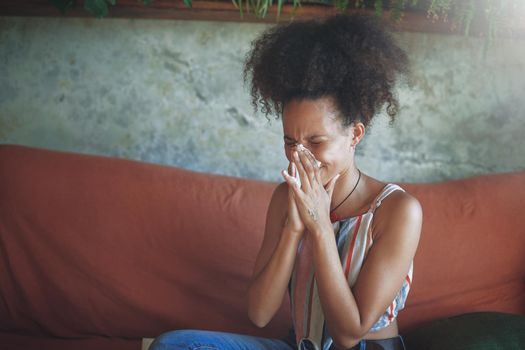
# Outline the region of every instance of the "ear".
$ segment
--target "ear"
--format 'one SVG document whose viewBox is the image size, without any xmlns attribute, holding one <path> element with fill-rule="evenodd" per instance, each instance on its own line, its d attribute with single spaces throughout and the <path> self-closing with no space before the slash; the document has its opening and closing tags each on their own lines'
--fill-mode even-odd
<svg viewBox="0 0 525 350">
<path fill-rule="evenodd" d="M 365 135 L 366 131 L 366 129 L 363 123 L 361 122 L 356 122 L 353 128 L 352 144 L 352 148 L 355 148 L 357 145 Z"/>
</svg>

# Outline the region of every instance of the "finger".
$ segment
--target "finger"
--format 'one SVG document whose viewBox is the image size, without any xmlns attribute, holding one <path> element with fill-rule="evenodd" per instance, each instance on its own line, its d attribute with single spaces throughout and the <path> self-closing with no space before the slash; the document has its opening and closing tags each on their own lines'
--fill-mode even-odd
<svg viewBox="0 0 525 350">
<path fill-rule="evenodd" d="M 341 174 L 337 174 L 335 177 L 330 180 L 326 187 L 326 190 L 328 194 L 330 199 L 332 198 L 333 193 L 335 186 L 336 183 L 340 175 Z"/>
<path fill-rule="evenodd" d="M 311 188 L 310 185 L 310 180 L 309 180 L 307 172 L 301 159 L 299 153 L 303 153 L 301 152 L 294 151 L 292 156 L 293 158 L 294 163 L 299 174 L 299 176 L 301 183 L 301 187 L 305 192 Z"/>
<path fill-rule="evenodd" d="M 298 209 L 298 201 L 301 202 L 304 200 L 304 194 L 297 180 L 289 174 L 286 170 L 282 170 L 281 173 L 286 182 L 287 182 L 289 190 L 289 192 L 291 187 L 291 195 L 292 199 L 291 199 L 294 203 L 294 207 Z"/>
<path fill-rule="evenodd" d="M 296 186 L 297 185 L 297 181 L 289 172 L 289 170 L 281 170 L 281 174 L 283 178 L 286 183 L 292 186 Z"/>
<path fill-rule="evenodd" d="M 304 150 L 299 152 L 299 157 L 308 178 L 310 187 L 312 187 L 314 180 L 315 182 L 315 177 L 314 166 L 309 157 L 308 152 L 305 148 Z"/>
<path fill-rule="evenodd" d="M 295 198 L 294 190 L 289 188 L 291 187 L 289 185 L 288 190 L 287 198 L 288 204 L 288 208 L 286 217 L 284 225 L 285 224 L 286 225 L 290 219 L 296 220 L 301 216 L 298 212 L 297 206 Z M 290 175 L 291 174 L 286 174 L 286 170 L 283 170 L 282 174 L 286 182 L 286 175 Z M 293 167 L 293 162 L 289 164 L 292 164 L 288 167 Z"/>
<path fill-rule="evenodd" d="M 294 177 L 289 174 L 287 170 L 282 170 L 281 173 L 285 181 L 289 186 L 290 189 L 290 186 L 295 194 L 300 188 L 300 186 L 298 182 Z"/>
<path fill-rule="evenodd" d="M 322 184 L 320 173 L 320 165 L 319 167 L 320 162 L 316 159 L 313 153 L 309 150 L 305 148 L 305 152 L 304 152 L 312 170 L 311 177 L 311 182 L 312 188 L 315 181 L 316 182 L 317 182 L 316 188 L 317 186 L 321 188 L 323 187 Z"/>
<path fill-rule="evenodd" d="M 298 174 L 297 168 L 293 162 L 290 162 L 288 173 L 291 176 L 297 181 L 299 188 L 301 187 L 301 180 Z"/>
<path fill-rule="evenodd" d="M 306 148 L 304 148 L 305 150 L 304 154 L 305 153 L 310 163 L 313 170 L 314 176 L 315 179 L 319 182 L 320 182 L 320 178 L 319 163 L 311 151 Z"/>
</svg>

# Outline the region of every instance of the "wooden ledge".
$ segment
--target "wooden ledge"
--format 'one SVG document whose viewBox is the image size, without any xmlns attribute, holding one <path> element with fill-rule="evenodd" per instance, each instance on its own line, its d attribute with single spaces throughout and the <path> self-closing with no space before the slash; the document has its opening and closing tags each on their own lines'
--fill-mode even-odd
<svg viewBox="0 0 525 350">
<path fill-rule="evenodd" d="M 182 0 L 155 0 L 149 5 L 145 5 L 137 0 L 119 0 L 118 5 L 109 7 L 109 18 L 152 19 L 200 20 L 211 21 L 226 21 L 256 23 L 273 23 L 286 22 L 293 18 L 301 20 L 324 17 L 336 14 L 341 12 L 331 6 L 317 4 L 305 3 L 294 12 L 292 5 L 284 5 L 278 19 L 275 5 L 270 8 L 265 18 L 258 18 L 252 12 L 248 13 L 244 12 L 242 18 L 239 11 L 229 0 L 210 0 L 206 1 L 194 0 L 192 8 L 188 8 L 184 5 Z M 73 17 L 94 17 L 89 11 L 85 11 L 80 3 L 76 8 L 68 10 L 64 15 L 47 0 L 1 0 L 0 5 L 0 16 L 30 16 Z M 394 30 L 401 31 L 449 34 L 462 34 L 458 29 L 454 29 L 450 23 L 441 20 L 431 21 L 424 12 L 404 11 L 402 21 L 394 23 L 390 20 L 391 11 L 384 11 L 383 17 L 391 24 Z M 521 23 L 516 23 L 509 26 L 511 28 L 501 33 L 501 37 L 525 38 L 525 21 Z M 472 36 L 483 36 L 485 23 L 472 23 Z M 360 12 L 373 13 L 373 10 L 362 10 L 350 8 L 346 13 Z"/>
</svg>

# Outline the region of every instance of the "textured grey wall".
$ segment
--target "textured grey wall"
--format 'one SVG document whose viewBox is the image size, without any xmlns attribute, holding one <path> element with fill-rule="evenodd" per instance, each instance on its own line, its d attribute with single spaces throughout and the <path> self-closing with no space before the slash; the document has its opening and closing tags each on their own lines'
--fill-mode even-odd
<svg viewBox="0 0 525 350">
<path fill-rule="evenodd" d="M 280 121 L 267 122 L 264 117 L 253 113 L 248 94 L 242 82 L 242 63 L 251 41 L 268 26 L 264 24 L 155 20 L 20 18 L 0 18 L 0 143 L 12 143 L 85 153 L 114 156 L 172 165 L 205 172 L 280 181 L 279 170 L 285 167 Z M 379 117 L 358 149 L 358 163 L 365 172 L 382 180 L 425 182 L 465 177 L 472 175 L 525 169 L 525 40 L 499 40 L 483 61 L 481 40 L 464 37 L 398 32 L 396 36 L 413 61 L 414 79 L 410 87 L 400 87 L 399 96 L 403 107 L 396 123 L 391 128 L 386 117 Z"/>
</svg>

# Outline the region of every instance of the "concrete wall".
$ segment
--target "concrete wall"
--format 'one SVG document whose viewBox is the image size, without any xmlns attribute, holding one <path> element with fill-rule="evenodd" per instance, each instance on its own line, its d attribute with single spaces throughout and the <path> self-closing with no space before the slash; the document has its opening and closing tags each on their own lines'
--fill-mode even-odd
<svg viewBox="0 0 525 350">
<path fill-rule="evenodd" d="M 114 156 L 182 167 L 198 171 L 276 181 L 280 180 L 279 170 L 287 166 L 282 150 L 281 124 L 279 120 L 268 123 L 264 117 L 253 113 L 248 93 L 242 82 L 242 63 L 251 41 L 266 28 L 267 24 L 207 22 L 194 21 L 2 17 L 0 23 L 0 143 L 11 143 L 93 154 Z M 414 78 L 412 85 L 398 88 L 402 109 L 395 124 L 389 127 L 387 117 L 379 116 L 358 149 L 358 163 L 364 172 L 386 181 L 429 182 L 481 174 L 525 169 L 525 40 L 500 39 L 483 59 L 481 39 L 418 33 L 396 33 L 397 38 L 413 60 Z"/>
</svg>

